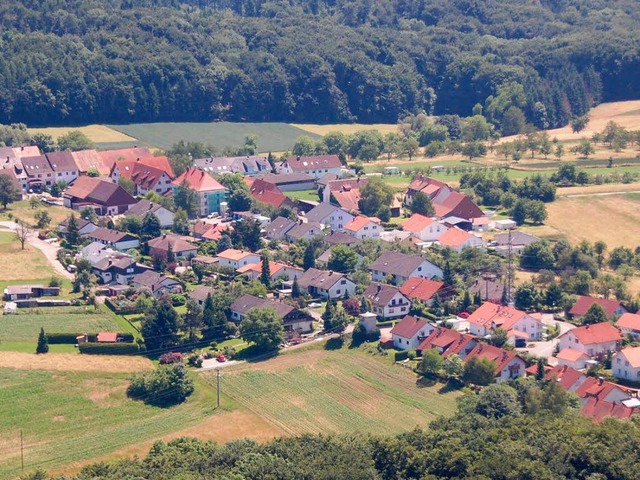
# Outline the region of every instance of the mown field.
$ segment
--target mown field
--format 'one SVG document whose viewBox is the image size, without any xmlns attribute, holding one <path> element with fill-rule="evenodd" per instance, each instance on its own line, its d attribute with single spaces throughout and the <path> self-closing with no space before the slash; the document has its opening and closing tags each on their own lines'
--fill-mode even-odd
<svg viewBox="0 0 640 480">
<path fill-rule="evenodd" d="M 0 282 L 0 286 L 3 290 L 7 282 L 24 281 L 28 281 L 33 283 L 37 280 L 41 280 L 46 279 L 46 283 L 54 275 L 54 271 L 44 255 L 37 249 L 26 243 L 23 251 L 13 232 L 4 230 L 0 230 Z"/>
<path fill-rule="evenodd" d="M 162 123 L 119 125 L 110 125 L 109 127 L 138 140 L 143 144 L 168 149 L 174 144 L 181 140 L 210 144 L 220 149 L 227 147 L 237 147 L 242 145 L 246 135 L 256 135 L 258 150 L 262 152 L 278 152 L 290 149 L 300 135 L 307 135 L 315 138 L 320 136 L 288 124 L 280 123 L 247 123 L 213 122 L 211 123 Z"/>
<path fill-rule="evenodd" d="M 7 479 L 17 477 L 20 473 L 20 430 L 24 436 L 25 469 L 29 471 L 38 467 L 54 471 L 64 466 L 65 471 L 83 461 L 93 461 L 129 446 L 158 439 L 164 435 L 190 427 L 215 413 L 214 392 L 200 382 L 195 394 L 184 404 L 167 409 L 145 405 L 141 402 L 129 400 L 126 395 L 129 374 L 100 372 L 78 372 L 27 370 L 0 368 L 0 478 Z"/>
<path fill-rule="evenodd" d="M 224 371 L 222 387 L 225 393 L 245 408 L 262 417 L 288 434 L 346 432 L 394 433 L 409 430 L 417 426 L 424 426 L 438 415 L 452 414 L 456 407 L 455 399 L 460 392 L 441 393 L 443 385 L 418 386 L 414 373 L 380 360 L 359 350 L 322 350 L 317 348 L 284 355 L 272 360 L 252 365 L 234 367 Z M 204 378 L 212 384 L 215 380 L 213 373 L 207 373 Z"/>
</svg>

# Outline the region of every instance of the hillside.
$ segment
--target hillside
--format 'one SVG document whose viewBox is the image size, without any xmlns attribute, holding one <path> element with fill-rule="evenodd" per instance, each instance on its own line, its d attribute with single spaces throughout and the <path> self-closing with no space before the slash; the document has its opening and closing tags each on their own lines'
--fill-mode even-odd
<svg viewBox="0 0 640 480">
<path fill-rule="evenodd" d="M 572 114 L 582 114 L 598 102 L 631 99 L 638 90 L 640 13 L 634 0 L 499 1 L 431 0 L 424 2 L 345 0 L 292 1 L 230 0 L 5 0 L 0 7 L 3 55 L 0 61 L 0 123 L 24 122 L 32 126 L 107 123 L 234 121 L 316 123 L 356 122 L 369 123 L 394 123 L 403 112 L 423 110 L 437 114 L 469 114 L 478 101 L 499 124 L 508 107 L 513 106 L 540 128 L 564 126 Z"/>
</svg>

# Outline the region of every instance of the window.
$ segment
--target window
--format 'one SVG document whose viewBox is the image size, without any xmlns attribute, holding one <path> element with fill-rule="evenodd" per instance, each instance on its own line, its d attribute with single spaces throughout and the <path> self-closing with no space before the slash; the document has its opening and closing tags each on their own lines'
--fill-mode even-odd
<svg viewBox="0 0 640 480">
<path fill-rule="evenodd" d="M 422 271 L 422 267 L 420 267 L 422 266 L 418 267 L 418 271 L 421 272 Z"/>
<path fill-rule="evenodd" d="M 335 292 L 339 295 L 341 294 L 341 289 L 339 289 Z"/>
<path fill-rule="evenodd" d="M 342 285 L 346 285 L 346 279 L 342 279 L 340 283 Z"/>
<path fill-rule="evenodd" d="M 401 310 L 401 312 L 405 312 L 406 311 L 406 307 L 402 307 Z"/>
</svg>

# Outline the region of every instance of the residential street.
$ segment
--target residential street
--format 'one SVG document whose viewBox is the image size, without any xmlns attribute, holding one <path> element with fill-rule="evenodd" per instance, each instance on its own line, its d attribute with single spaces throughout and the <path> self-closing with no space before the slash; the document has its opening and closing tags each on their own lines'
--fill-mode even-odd
<svg viewBox="0 0 640 480">
<path fill-rule="evenodd" d="M 558 342 L 558 336 L 554 340 L 533 343 L 533 347 L 522 348 L 516 350 L 523 352 L 527 352 L 538 357 L 548 358 L 549 364 L 553 366 L 557 363 L 555 358 L 551 356 L 555 347 Z M 568 322 L 559 321 L 554 319 L 552 314 L 542 314 L 542 324 L 550 326 L 560 325 L 560 335 L 576 327 Z"/>
</svg>

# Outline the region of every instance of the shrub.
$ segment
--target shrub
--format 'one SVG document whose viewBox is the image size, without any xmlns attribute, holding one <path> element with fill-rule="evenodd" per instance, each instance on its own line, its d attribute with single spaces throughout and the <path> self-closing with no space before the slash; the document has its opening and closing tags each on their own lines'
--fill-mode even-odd
<svg viewBox="0 0 640 480">
<path fill-rule="evenodd" d="M 408 351 L 398 351 L 400 352 L 395 352 L 395 362 L 402 361 L 408 358 Z"/>
<path fill-rule="evenodd" d="M 169 353 L 162 354 L 159 358 L 159 365 L 167 365 L 179 363 L 183 363 L 183 357 L 181 353 L 177 352 L 167 352 Z"/>
<path fill-rule="evenodd" d="M 187 397 L 193 393 L 194 387 L 193 381 L 189 376 L 184 364 L 178 363 L 167 365 L 160 365 L 153 373 L 132 376 L 131 382 L 127 390 L 127 395 L 132 398 L 141 400 L 149 404 L 160 406 L 168 406 L 183 402 Z"/>
<path fill-rule="evenodd" d="M 186 304 L 186 298 L 184 294 L 172 294 L 171 297 L 173 307 L 182 306 Z"/>
<path fill-rule="evenodd" d="M 227 346 L 225 347 L 224 347 L 222 352 L 225 357 L 229 360 L 230 360 L 234 359 L 237 355 L 237 351 L 233 347 Z"/>
<path fill-rule="evenodd" d="M 417 355 L 415 350 L 409 350 L 407 353 L 407 357 L 409 360 L 413 360 L 415 359 Z"/>
<path fill-rule="evenodd" d="M 193 354 L 188 357 L 187 361 L 188 365 L 197 368 L 201 368 L 203 363 L 203 359 L 200 355 L 196 354 Z"/>
</svg>

